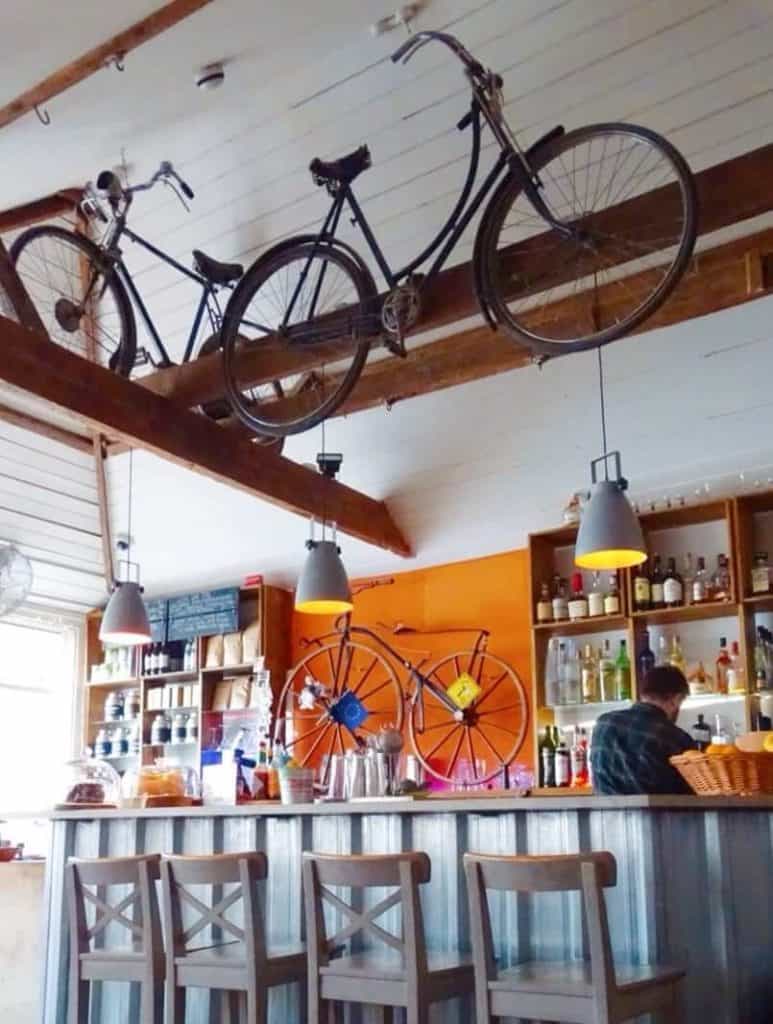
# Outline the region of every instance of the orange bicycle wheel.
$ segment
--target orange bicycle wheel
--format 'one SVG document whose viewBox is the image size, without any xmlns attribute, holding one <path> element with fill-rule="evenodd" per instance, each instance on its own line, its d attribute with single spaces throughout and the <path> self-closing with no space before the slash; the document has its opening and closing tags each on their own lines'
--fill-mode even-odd
<svg viewBox="0 0 773 1024">
<path fill-rule="evenodd" d="M 426 676 L 445 692 L 464 675 L 472 677 L 479 692 L 468 707 L 458 709 L 454 715 L 427 687 L 423 688 L 423 711 L 416 701 L 412 702 L 409 722 L 409 732 L 412 745 L 426 771 L 444 781 L 472 786 L 480 785 L 490 780 L 512 763 L 523 745 L 528 729 L 528 700 L 525 687 L 514 669 L 501 659 L 485 651 L 465 651 L 445 656 L 426 672 Z"/>
</svg>

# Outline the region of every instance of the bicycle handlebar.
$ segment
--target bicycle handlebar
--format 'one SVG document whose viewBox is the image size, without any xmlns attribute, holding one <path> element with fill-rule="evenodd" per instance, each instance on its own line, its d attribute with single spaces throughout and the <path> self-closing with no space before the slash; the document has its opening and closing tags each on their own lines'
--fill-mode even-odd
<svg viewBox="0 0 773 1024">
<path fill-rule="evenodd" d="M 161 180 L 177 193 L 177 187 L 191 201 L 194 197 L 194 193 L 191 187 L 180 176 L 169 161 L 163 161 L 156 172 L 146 181 L 132 186 L 123 187 L 117 175 L 113 171 L 107 170 L 100 172 L 96 184 L 99 190 L 106 193 L 111 206 L 115 209 L 122 200 L 129 200 L 135 193 L 148 190 L 155 186 Z"/>
<path fill-rule="evenodd" d="M 413 35 L 391 55 L 392 62 L 396 63 L 402 60 L 406 64 L 423 46 L 432 41 L 437 41 L 442 43 L 450 49 L 462 62 L 473 75 L 482 77 L 486 73 L 484 68 L 466 49 L 457 38 L 447 33 L 432 31 L 422 31 Z"/>
</svg>

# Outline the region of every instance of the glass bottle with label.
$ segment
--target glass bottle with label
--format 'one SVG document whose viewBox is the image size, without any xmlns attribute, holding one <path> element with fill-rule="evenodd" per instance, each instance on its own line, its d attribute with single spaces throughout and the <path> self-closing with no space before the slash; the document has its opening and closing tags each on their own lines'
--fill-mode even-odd
<svg viewBox="0 0 773 1024">
<path fill-rule="evenodd" d="M 612 702 L 617 700 L 616 675 L 615 664 L 611 656 L 610 643 L 608 637 L 604 642 L 604 647 L 599 658 L 599 680 L 600 702 Z"/>
<path fill-rule="evenodd" d="M 594 571 L 592 579 L 592 584 L 591 589 L 588 594 L 588 600 L 589 616 L 594 617 L 604 614 L 604 606 L 605 596 L 602 589 L 600 572 Z"/>
<path fill-rule="evenodd" d="M 697 560 L 697 568 L 692 583 L 692 604 L 699 604 L 705 602 L 708 598 L 710 591 L 710 584 L 709 575 L 705 563 L 705 558 L 701 556 Z"/>
<path fill-rule="evenodd" d="M 676 570 L 676 562 L 674 558 L 669 558 L 667 564 L 667 570 L 664 578 L 663 587 L 664 602 L 666 607 L 677 607 L 683 604 L 684 591 L 682 579 Z"/>
<path fill-rule="evenodd" d="M 545 703 L 549 708 L 563 703 L 563 695 L 560 680 L 560 660 L 559 655 L 560 651 L 558 638 L 551 637 L 548 644 L 545 663 Z"/>
<path fill-rule="evenodd" d="M 752 593 L 757 594 L 769 593 L 771 586 L 771 581 L 770 570 L 767 552 L 757 552 L 754 556 L 754 562 L 751 573 Z"/>
<path fill-rule="evenodd" d="M 566 591 L 566 582 L 560 576 L 556 575 L 553 579 L 553 587 L 552 608 L 554 621 L 560 621 L 568 619 L 569 615 Z"/>
<path fill-rule="evenodd" d="M 688 552 L 684 557 L 683 562 L 682 580 L 683 588 L 683 604 L 690 605 L 693 601 L 693 587 L 695 576 L 695 572 L 692 553 Z"/>
<path fill-rule="evenodd" d="M 544 735 L 540 742 L 539 748 L 540 758 L 540 786 L 547 788 L 551 788 L 555 787 L 555 748 L 556 746 L 553 734 L 553 727 L 549 725 L 545 727 Z"/>
<path fill-rule="evenodd" d="M 581 686 L 582 698 L 583 703 L 597 703 L 599 700 L 599 688 L 598 665 L 594 657 L 591 644 L 587 643 L 584 648 L 582 664 Z"/>
<path fill-rule="evenodd" d="M 730 600 L 731 594 L 731 584 L 729 564 L 726 554 L 718 554 L 717 567 L 711 579 L 711 599 L 718 601 L 726 601 Z"/>
<path fill-rule="evenodd" d="M 537 623 L 551 622 L 553 619 L 553 607 L 548 582 L 543 582 L 541 586 L 539 599 L 537 603 L 536 614 Z M 190 667 L 191 661 L 191 642 L 186 643 L 185 660 L 185 671 L 193 671 Z"/>
<path fill-rule="evenodd" d="M 633 584 L 633 602 L 635 611 L 645 611 L 650 609 L 651 605 L 651 590 L 650 579 L 644 563 L 634 569 Z"/>
<path fill-rule="evenodd" d="M 696 666 L 688 676 L 688 683 L 691 696 L 699 696 L 708 694 L 712 692 L 714 687 L 713 679 L 707 671 L 702 660 L 699 660 Z"/>
<path fill-rule="evenodd" d="M 650 578 L 651 609 L 659 609 L 665 606 L 663 573 L 662 575 L 660 556 L 656 554 L 653 558 L 653 566 Z"/>
<path fill-rule="evenodd" d="M 571 782 L 571 757 L 569 748 L 563 736 L 556 730 L 558 734 L 558 741 L 555 750 L 555 783 L 556 787 L 561 788 L 569 787 Z"/>
<path fill-rule="evenodd" d="M 720 640 L 720 648 L 716 659 L 715 666 L 716 689 L 719 694 L 728 694 L 728 670 L 730 666 L 730 658 L 727 649 L 727 640 L 723 636 Z"/>
<path fill-rule="evenodd" d="M 655 667 L 655 655 L 650 646 L 649 637 L 649 631 L 645 631 L 643 646 L 638 655 L 638 667 L 640 680 L 643 680 L 651 669 Z"/>
<path fill-rule="evenodd" d="M 668 649 L 667 640 L 665 634 L 661 633 L 658 640 L 658 652 L 656 662 L 657 666 L 660 667 L 665 666 L 669 664 L 668 655 Z"/>
<path fill-rule="evenodd" d="M 588 743 L 584 728 L 578 728 L 575 733 L 574 741 L 570 752 L 571 758 L 571 787 L 583 787 L 588 785 Z"/>
<path fill-rule="evenodd" d="M 703 714 L 698 714 L 696 723 L 691 728 L 690 733 L 691 737 L 700 751 L 704 750 L 711 744 L 712 732 L 711 727 L 705 722 Z"/>
<path fill-rule="evenodd" d="M 631 671 L 630 660 L 627 651 L 626 639 L 621 639 L 617 656 L 615 662 L 615 680 L 618 700 L 622 701 L 631 699 Z"/>
<path fill-rule="evenodd" d="M 684 674 L 686 674 L 686 664 L 683 652 L 681 647 L 679 635 L 675 634 L 672 638 L 671 647 L 669 654 L 669 665 L 676 668 Z"/>
<path fill-rule="evenodd" d="M 745 678 L 745 671 L 742 659 L 740 653 L 738 641 L 733 641 L 731 646 L 730 657 L 730 663 L 727 670 L 727 693 L 734 694 L 744 693 L 746 689 Z"/>
<path fill-rule="evenodd" d="M 584 594 L 582 573 L 577 571 L 572 574 L 571 583 L 571 596 L 568 603 L 568 613 L 570 621 L 576 621 L 588 617 L 588 601 Z"/>
<path fill-rule="evenodd" d="M 620 597 L 618 583 L 617 572 L 612 572 L 609 577 L 609 588 L 604 598 L 604 611 L 605 615 L 616 615 L 620 614 Z"/>
<path fill-rule="evenodd" d="M 572 642 L 565 650 L 565 657 L 562 676 L 562 687 L 565 698 L 565 703 L 573 705 L 581 704 L 581 669 L 580 660 L 576 645 Z"/>
</svg>

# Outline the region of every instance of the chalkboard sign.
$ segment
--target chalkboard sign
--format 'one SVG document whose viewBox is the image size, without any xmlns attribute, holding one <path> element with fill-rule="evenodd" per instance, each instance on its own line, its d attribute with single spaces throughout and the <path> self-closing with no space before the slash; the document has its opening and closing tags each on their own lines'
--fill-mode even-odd
<svg viewBox="0 0 773 1024">
<path fill-rule="evenodd" d="M 239 589 L 233 587 L 177 596 L 168 600 L 168 616 L 167 641 L 172 642 L 198 636 L 221 634 L 236 632 L 239 627 Z"/>
<path fill-rule="evenodd" d="M 145 600 L 145 604 L 150 624 L 152 640 L 159 643 L 166 643 L 167 639 L 168 599 Z"/>
</svg>

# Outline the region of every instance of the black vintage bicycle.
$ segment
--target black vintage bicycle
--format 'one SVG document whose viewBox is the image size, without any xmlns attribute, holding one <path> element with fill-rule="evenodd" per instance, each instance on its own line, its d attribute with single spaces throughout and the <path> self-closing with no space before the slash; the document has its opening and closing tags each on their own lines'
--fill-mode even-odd
<svg viewBox="0 0 773 1024">
<path fill-rule="evenodd" d="M 301 765 L 321 763 L 332 755 L 361 747 L 383 727 L 402 728 L 405 703 L 408 707 L 408 731 L 413 750 L 427 771 L 439 779 L 477 786 L 507 772 L 522 746 L 528 731 L 528 699 L 524 685 L 513 668 L 487 650 L 489 632 L 484 629 L 442 630 L 446 632 L 475 634 L 472 646 L 443 657 L 425 668 L 426 658 L 415 661 L 367 627 L 353 625 L 348 614 L 338 619 L 333 632 L 306 642 L 310 652 L 292 669 L 278 700 L 276 716 L 284 746 Z M 410 691 L 405 695 L 393 663 L 409 673 Z"/>
<path fill-rule="evenodd" d="M 195 249 L 192 271 L 133 231 L 126 222 L 135 195 L 162 183 L 171 188 L 188 208 L 184 198 L 194 199 L 194 192 L 166 160 L 148 181 L 128 187 L 111 171 L 101 171 L 95 187 L 87 184 L 80 210 L 92 222 L 105 225 L 104 236 L 98 245 L 79 232 L 48 224 L 32 227 L 18 236 L 9 252 L 52 340 L 127 377 L 137 365 L 148 363 L 161 368 L 173 365 L 159 332 L 124 261 L 120 243 L 125 239 L 134 242 L 201 287 L 201 295 L 193 317 L 182 360 L 187 363 L 195 354 L 218 349 L 224 311 L 217 294 L 223 288 L 230 290 L 243 273 L 241 265 L 220 262 Z M 139 313 L 154 350 L 137 349 L 137 328 L 132 303 Z M 209 338 L 197 349 L 196 343 L 204 323 Z"/>
<path fill-rule="evenodd" d="M 598 124 L 567 132 L 558 126 L 524 152 L 506 122 L 501 76 L 481 66 L 455 37 L 441 32 L 417 32 L 392 55 L 392 61 L 407 60 L 431 40 L 444 44 L 461 61 L 472 93 L 471 106 L 457 126 L 472 132 L 469 168 L 461 192 L 444 226 L 420 254 L 402 269 L 392 270 L 352 190 L 352 184 L 372 163 L 366 145 L 338 160 L 313 159 L 310 168 L 315 183 L 326 188 L 333 201 L 319 233 L 292 237 L 265 252 L 246 273 L 230 301 L 223 327 L 223 353 L 227 395 L 238 418 L 259 434 L 283 436 L 309 429 L 337 409 L 355 386 L 373 342 L 380 339 L 397 354 L 405 354 L 404 337 L 420 320 L 423 295 L 490 194 L 477 228 L 472 265 L 475 290 L 482 313 L 492 328 L 500 327 L 540 358 L 591 349 L 621 337 L 643 322 L 662 304 L 687 268 L 695 242 L 697 205 L 694 183 L 687 162 L 669 142 L 646 128 L 620 123 Z M 289 349 L 315 345 L 320 356 L 313 369 L 256 386 L 241 354 L 278 337 Z M 388 289 L 380 296 L 367 262 L 336 234 L 347 206 Z M 482 153 L 482 126 L 489 127 L 500 153 L 473 195 Z M 424 274 L 417 271 L 434 257 Z"/>
</svg>

